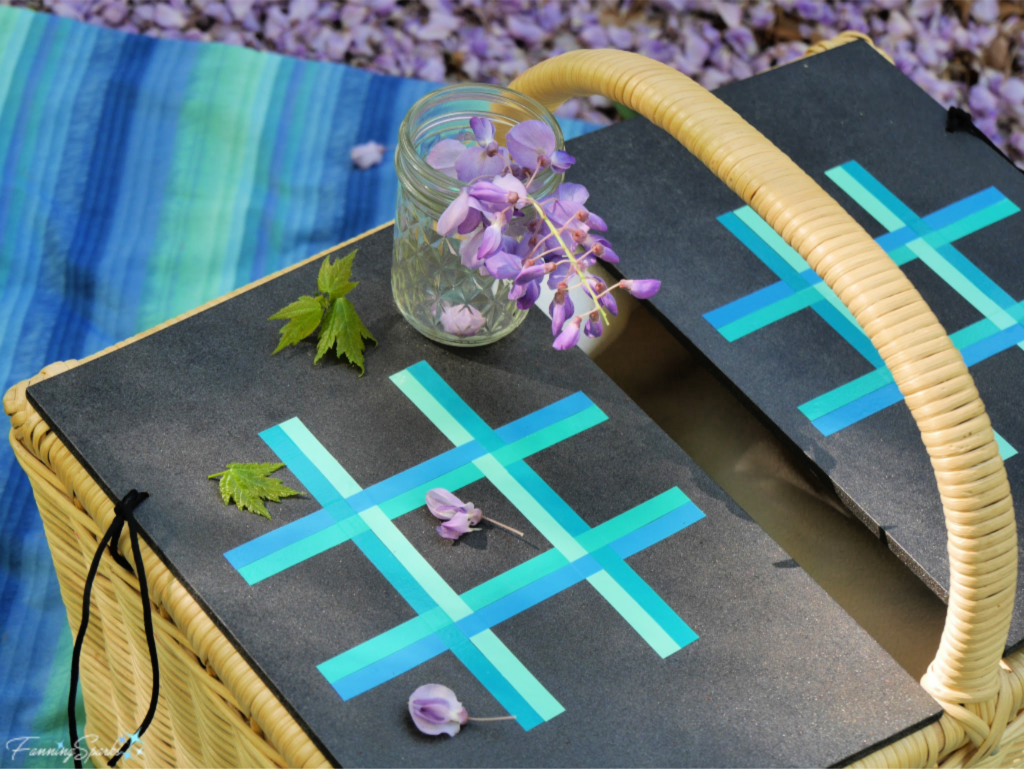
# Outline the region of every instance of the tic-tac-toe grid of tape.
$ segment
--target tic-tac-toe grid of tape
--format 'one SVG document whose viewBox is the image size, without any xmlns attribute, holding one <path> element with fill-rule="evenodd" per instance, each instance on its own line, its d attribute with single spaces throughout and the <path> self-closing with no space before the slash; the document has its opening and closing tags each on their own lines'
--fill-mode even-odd
<svg viewBox="0 0 1024 769">
<path fill-rule="evenodd" d="M 854 160 L 828 170 L 825 174 L 888 231 L 876 240 L 900 266 L 919 258 L 984 317 L 980 320 L 950 335 L 969 367 L 1013 346 L 1024 348 L 1024 302 L 1018 302 L 980 270 L 953 245 L 955 241 L 1017 213 L 1020 209 L 993 186 L 921 218 Z M 780 281 L 708 313 L 704 317 L 730 342 L 810 306 L 873 366 L 875 370 L 798 407 L 823 435 L 831 435 L 903 399 L 886 366 L 857 321 L 828 286 L 784 240 L 748 206 L 719 217 L 719 221 L 779 277 Z M 1018 451 L 997 433 L 996 437 L 1004 460 L 1016 455 Z"/>
<path fill-rule="evenodd" d="M 452 450 L 363 490 L 299 419 L 291 419 L 260 435 L 310 492 L 323 509 L 224 554 L 251 585 L 350 539 L 387 579 L 418 616 L 319 665 L 319 670 L 346 701 L 450 649 L 527 731 L 559 714 L 564 708 L 500 640 L 491 628 L 586 579 L 663 659 L 696 640 L 698 636 L 623 559 L 678 532 L 704 516 L 677 486 L 592 529 L 523 459 L 605 420 L 605 414 L 580 392 L 494 431 L 424 361 L 393 375 L 390 379 L 454 445 Z M 486 476 L 554 547 L 550 550 L 466 592 L 458 595 L 395 526 L 392 519 L 423 506 L 427 489 L 439 487 L 455 490 Z"/>
</svg>

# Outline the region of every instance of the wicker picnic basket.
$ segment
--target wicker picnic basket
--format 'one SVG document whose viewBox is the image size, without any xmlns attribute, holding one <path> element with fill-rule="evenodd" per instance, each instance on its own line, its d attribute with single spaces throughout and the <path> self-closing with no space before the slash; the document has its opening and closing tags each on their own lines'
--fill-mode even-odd
<svg viewBox="0 0 1024 769">
<path fill-rule="evenodd" d="M 886 253 L 821 187 L 728 106 L 678 71 L 638 55 L 606 50 L 570 52 L 534 67 L 512 84 L 552 110 L 571 96 L 601 94 L 635 110 L 673 135 L 724 181 L 806 259 L 858 319 L 888 365 L 917 422 L 933 464 L 948 529 L 951 581 L 949 607 L 940 647 L 921 684 L 944 708 L 942 719 L 858 762 L 855 766 L 1010 766 L 1024 761 L 1024 651 L 1002 659 L 1016 591 L 1017 539 L 1010 489 L 985 409 L 959 352 L 916 290 Z M 125 761 L 126 766 L 325 766 L 324 756 L 163 564 L 143 543 L 163 679 L 156 718 L 145 736 L 145 755 Z M 26 386 L 81 362 L 49 365 L 38 377 L 13 387 L 3 399 L 12 423 L 10 443 L 33 485 L 73 630 L 80 624 L 83 583 L 98 542 L 113 517 L 113 505 L 27 401 Z M 94 590 L 93 612 L 82 660 L 82 682 L 88 718 L 86 730 L 109 746 L 138 725 L 150 696 L 149 663 L 136 575 L 105 554 Z M 849 33 L 812 47 L 813 54 L 863 36 Z M 117 544 L 121 554 L 131 557 L 127 531 Z"/>
</svg>

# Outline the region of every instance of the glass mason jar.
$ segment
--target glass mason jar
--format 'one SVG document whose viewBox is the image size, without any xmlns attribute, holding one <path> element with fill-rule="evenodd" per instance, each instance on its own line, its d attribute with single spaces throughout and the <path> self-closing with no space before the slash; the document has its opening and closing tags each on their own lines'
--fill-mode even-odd
<svg viewBox="0 0 1024 769">
<path fill-rule="evenodd" d="M 538 102 L 515 91 L 487 84 L 467 84 L 444 87 L 420 99 L 410 110 L 401 125 L 395 160 L 399 183 L 397 200 L 392 275 L 393 294 L 398 308 L 413 327 L 432 340 L 453 346 L 478 346 L 495 342 L 513 331 L 527 315 L 507 298 L 514 281 L 497 279 L 464 266 L 459 253 L 460 243 L 470 235 L 440 236 L 434 224 L 466 184 L 431 168 L 424 159 L 432 147 L 443 138 L 472 142 L 471 117 L 486 117 L 495 123 L 497 141 L 503 145 L 506 132 L 515 124 L 529 120 L 542 120 L 555 134 L 557 150 L 564 149 L 563 135 L 553 115 Z M 530 189 L 536 199 L 553 192 L 565 176 L 548 170 L 540 174 Z"/>
</svg>

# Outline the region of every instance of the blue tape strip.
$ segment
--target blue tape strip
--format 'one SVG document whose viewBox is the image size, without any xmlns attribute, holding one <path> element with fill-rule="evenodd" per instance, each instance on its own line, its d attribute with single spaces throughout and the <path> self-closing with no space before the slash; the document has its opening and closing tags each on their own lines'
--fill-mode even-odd
<svg viewBox="0 0 1024 769">
<path fill-rule="evenodd" d="M 850 161 L 840 166 L 873 196 L 907 225 L 911 229 L 919 235 L 926 235 L 930 230 L 916 214 L 896 196 L 881 184 L 856 161 Z"/>
<path fill-rule="evenodd" d="M 947 244 L 935 249 L 969 281 L 990 299 L 1004 309 L 1008 309 L 1016 305 L 1016 301 L 1005 291 L 972 263 L 957 249 L 952 244 Z"/>
<path fill-rule="evenodd" d="M 400 495 L 447 473 L 460 468 L 486 453 L 478 441 L 472 441 L 448 451 L 370 487 L 352 496 L 348 500 L 356 512 L 361 512 L 377 505 L 381 505 Z"/>
<path fill-rule="evenodd" d="M 574 538 L 590 529 L 586 522 L 535 472 L 523 460 L 509 464 L 506 468 L 510 475 L 543 507 L 548 511 L 558 524 Z"/>
<path fill-rule="evenodd" d="M 529 704 L 525 699 L 474 644 L 456 626 L 450 626 L 437 632 L 454 654 L 503 707 L 509 713 L 516 716 L 517 723 L 527 732 L 545 721 Z"/>
<path fill-rule="evenodd" d="M 971 366 L 1024 341 L 1024 327 L 1018 324 L 993 334 L 985 339 L 971 345 L 961 351 L 967 366 Z"/>
<path fill-rule="evenodd" d="M 502 441 L 484 421 L 424 360 L 406 369 L 408 373 L 414 377 L 463 428 L 485 447 L 487 451 L 493 453 L 504 445 Z"/>
<path fill-rule="evenodd" d="M 476 611 L 472 614 L 456 623 L 468 637 L 490 628 L 538 604 L 586 578 L 602 568 L 592 558 L 585 557 L 575 562 L 568 564 L 545 576 Z"/>
<path fill-rule="evenodd" d="M 703 317 L 717 330 L 727 325 L 775 303 L 793 296 L 794 290 L 784 282 L 780 281 L 707 313 Z"/>
<path fill-rule="evenodd" d="M 779 278 L 796 293 L 806 287 L 807 283 L 795 270 L 751 229 L 734 213 L 731 212 L 718 217 L 718 221 L 769 267 Z"/>
<path fill-rule="evenodd" d="M 409 605 L 419 614 L 423 615 L 437 607 L 436 603 L 394 555 L 371 530 L 357 536 L 352 540 Z"/>
<path fill-rule="evenodd" d="M 835 307 L 826 301 L 816 303 L 812 306 L 819 315 L 858 352 L 875 367 L 885 367 L 884 362 L 878 352 L 860 326 L 852 322 Z"/>
<path fill-rule="evenodd" d="M 839 408 L 832 412 L 811 422 L 823 435 L 828 436 L 882 410 L 887 407 L 901 401 L 903 396 L 894 382 L 865 395 L 845 406 Z"/>
<path fill-rule="evenodd" d="M 293 441 L 279 424 L 258 434 L 278 457 L 298 479 L 310 494 L 325 508 L 333 502 L 343 499 L 338 491 Z"/>
<path fill-rule="evenodd" d="M 647 582 L 637 575 L 635 571 L 615 554 L 611 548 L 605 547 L 598 550 L 592 554 L 597 563 L 617 582 L 621 585 L 640 606 L 681 648 L 697 640 L 698 636 L 657 593 Z"/>
<path fill-rule="evenodd" d="M 410 670 L 448 650 L 447 644 L 436 634 L 432 634 L 383 659 L 331 683 L 342 699 L 349 700 Z"/>
<path fill-rule="evenodd" d="M 623 536 L 609 545 L 613 551 L 623 559 L 627 558 L 682 530 L 697 521 L 705 517 L 704 513 L 693 502 L 688 502 L 678 508 L 632 532 Z"/>
<path fill-rule="evenodd" d="M 1007 200 L 1005 196 L 994 187 L 989 187 L 923 217 L 923 222 L 933 230 L 938 230 L 955 223 L 975 213 Z"/>
<path fill-rule="evenodd" d="M 495 432 L 507 445 L 538 432 L 567 418 L 582 412 L 595 405 L 583 392 L 577 392 L 552 404 L 499 428 Z"/>
<path fill-rule="evenodd" d="M 236 569 L 240 569 L 264 557 L 318 533 L 334 524 L 334 518 L 325 510 L 320 510 L 283 526 L 246 543 L 226 553 L 225 557 Z"/>
</svg>

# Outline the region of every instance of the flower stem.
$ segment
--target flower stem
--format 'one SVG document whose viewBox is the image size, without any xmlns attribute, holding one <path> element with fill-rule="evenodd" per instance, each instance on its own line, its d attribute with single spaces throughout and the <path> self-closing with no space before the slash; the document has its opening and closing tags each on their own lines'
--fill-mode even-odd
<svg viewBox="0 0 1024 769">
<path fill-rule="evenodd" d="M 476 721 L 480 722 L 489 721 L 516 720 L 517 718 L 514 714 L 509 716 L 501 717 L 491 717 L 481 718 L 471 717 L 467 717 L 467 720 L 472 721 Z"/>
<path fill-rule="evenodd" d="M 531 197 L 529 200 L 545 223 L 551 229 L 559 244 L 565 252 L 574 270 L 582 276 L 583 272 L 579 268 L 578 261 L 573 254 L 567 247 L 561 235 L 560 230 L 556 228 L 541 206 Z M 609 321 L 604 308 L 598 304 L 595 294 L 589 285 L 584 280 L 584 287 L 587 293 L 591 296 L 604 324 L 608 325 Z"/>
<path fill-rule="evenodd" d="M 487 521 L 494 525 L 498 526 L 518 535 L 521 538 L 525 536 L 522 532 L 511 527 L 496 521 L 493 519 L 486 516 L 481 516 L 482 519 Z"/>
</svg>

